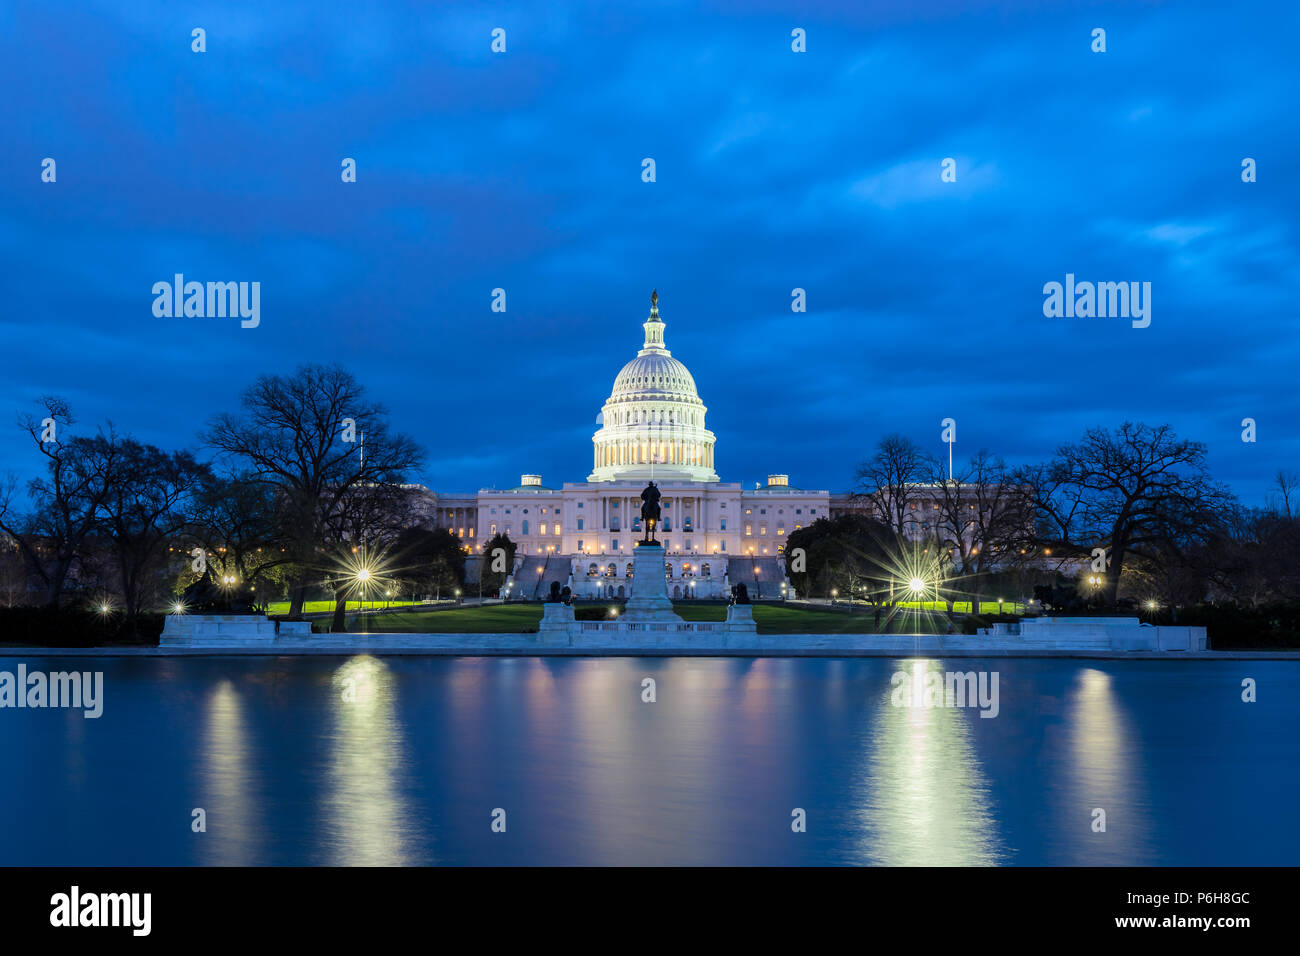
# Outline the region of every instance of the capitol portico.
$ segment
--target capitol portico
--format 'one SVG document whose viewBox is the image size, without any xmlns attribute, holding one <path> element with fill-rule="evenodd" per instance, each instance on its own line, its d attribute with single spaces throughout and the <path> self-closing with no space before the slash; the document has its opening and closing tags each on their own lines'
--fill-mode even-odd
<svg viewBox="0 0 1300 956">
<path fill-rule="evenodd" d="M 593 468 L 585 482 L 565 482 L 558 488 L 544 485 L 540 475 L 524 474 L 518 486 L 461 495 L 427 492 L 426 512 L 436 526 L 447 528 L 477 555 L 494 535 L 503 533 L 519 546 L 510 583 L 512 597 L 539 597 L 556 580 L 571 587 L 577 597 L 625 597 L 629 591 L 633 547 L 642 535 L 640 493 L 650 479 L 662 490 L 662 519 L 656 535 L 665 545 L 669 596 L 676 598 L 714 598 L 726 596 L 730 586 L 743 582 L 755 598 L 778 598 L 787 584 L 782 556 L 789 533 L 831 513 L 832 495 L 793 487 L 785 474 L 773 474 L 752 490 L 721 481 L 715 469 L 715 435 L 705 427 L 706 409 L 689 368 L 668 351 L 656 293 L 644 323 L 642 347 L 616 376 L 613 387 L 596 420 L 599 427 L 593 436 Z"/>
</svg>

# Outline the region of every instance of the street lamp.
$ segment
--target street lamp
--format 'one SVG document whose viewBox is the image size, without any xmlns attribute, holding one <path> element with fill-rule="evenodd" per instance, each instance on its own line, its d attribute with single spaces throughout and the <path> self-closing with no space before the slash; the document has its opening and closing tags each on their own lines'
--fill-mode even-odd
<svg viewBox="0 0 1300 956">
<path fill-rule="evenodd" d="M 912 576 L 908 582 L 908 589 L 914 600 L 922 607 L 917 609 L 923 609 L 923 597 L 926 586 L 924 579 L 919 576 Z"/>
</svg>

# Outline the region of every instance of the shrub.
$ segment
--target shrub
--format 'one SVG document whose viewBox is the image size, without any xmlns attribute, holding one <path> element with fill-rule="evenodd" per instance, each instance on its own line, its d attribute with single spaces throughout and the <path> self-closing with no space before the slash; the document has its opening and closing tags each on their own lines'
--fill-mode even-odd
<svg viewBox="0 0 1300 956">
<path fill-rule="evenodd" d="M 13 607 L 0 609 L 0 642 L 34 647 L 89 647 L 109 645 L 153 646 L 157 644 L 165 621 L 163 613 L 141 613 L 137 618 L 137 633 L 133 636 L 121 612 L 106 615 L 84 608 Z"/>
</svg>

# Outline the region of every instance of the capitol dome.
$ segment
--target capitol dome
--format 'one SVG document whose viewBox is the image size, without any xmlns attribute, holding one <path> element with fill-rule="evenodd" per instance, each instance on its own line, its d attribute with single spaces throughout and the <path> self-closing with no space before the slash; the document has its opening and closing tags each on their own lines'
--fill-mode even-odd
<svg viewBox="0 0 1300 956">
<path fill-rule="evenodd" d="M 588 481 L 642 480 L 652 478 L 669 480 L 718 481 L 713 462 L 715 436 L 705 428 L 705 407 L 698 394 L 694 378 L 682 362 L 674 358 L 664 344 L 664 323 L 659 315 L 657 291 L 651 296 L 651 312 L 643 326 L 645 337 L 641 350 L 619 373 L 599 419 L 603 427 L 594 435 L 594 469 Z"/>
<path fill-rule="evenodd" d="M 625 398 L 629 396 L 662 397 L 671 400 L 682 400 L 700 403 L 693 377 L 684 364 L 672 357 L 666 350 L 639 355 L 625 365 L 616 378 L 610 399 Z"/>
</svg>

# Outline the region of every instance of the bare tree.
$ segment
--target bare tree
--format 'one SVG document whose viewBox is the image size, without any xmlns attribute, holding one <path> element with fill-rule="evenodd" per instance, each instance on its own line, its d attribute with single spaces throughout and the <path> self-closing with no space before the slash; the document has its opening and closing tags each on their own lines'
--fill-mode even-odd
<svg viewBox="0 0 1300 956">
<path fill-rule="evenodd" d="M 75 423 L 66 401 L 49 395 L 41 400 L 46 414 L 40 419 L 28 414 L 18 423 L 30 436 L 38 452 L 45 460 L 45 476 L 31 480 L 27 489 L 33 510 L 21 514 L 16 507 L 16 482 L 11 478 L 0 493 L 0 529 L 14 540 L 43 587 L 45 604 L 58 607 L 71 572 L 82 555 L 83 543 L 95 529 L 99 513 L 116 480 L 120 443 L 110 423 L 96 438 L 76 437 L 66 439 L 60 435 Z"/>
<path fill-rule="evenodd" d="M 28 569 L 19 544 L 9 535 L 0 532 L 0 605 L 9 608 L 24 604 L 27 598 L 28 578 Z"/>
<path fill-rule="evenodd" d="M 135 634 L 138 613 L 151 594 L 150 582 L 161 569 L 167 539 L 185 527 L 189 520 L 188 511 L 196 491 L 208 473 L 207 467 L 197 462 L 191 453 L 185 451 L 170 453 L 128 438 L 118 443 L 114 479 L 102 505 L 102 523 L 111 540 L 127 622 Z M 91 439 L 92 444 L 105 444 L 106 438 Z M 107 450 L 100 450 L 97 457 L 107 457 Z"/>
<path fill-rule="evenodd" d="M 952 481 L 946 478 L 941 463 L 937 463 L 932 485 L 935 490 L 930 513 L 934 516 L 933 533 L 947 555 L 955 572 L 967 580 L 974 597 L 974 607 L 978 609 L 985 575 L 1020 563 L 1020 551 L 1026 550 L 1033 537 L 1033 511 L 1020 489 L 1013 481 L 1003 460 L 982 449 L 955 472 Z"/>
<path fill-rule="evenodd" d="M 1300 490 L 1300 472 L 1280 470 L 1276 474 L 1274 479 L 1277 490 L 1277 496 L 1270 496 L 1269 503 L 1270 509 L 1287 518 L 1295 517 L 1293 502 L 1297 499 L 1297 495 Z"/>
<path fill-rule="evenodd" d="M 1274 508 L 1260 510 L 1237 508 L 1229 513 L 1219 534 L 1199 550 L 1198 557 L 1216 597 L 1223 597 L 1238 605 L 1256 608 L 1268 603 L 1300 601 L 1300 518 L 1290 517 Z"/>
<path fill-rule="evenodd" d="M 264 608 L 273 588 L 284 585 L 284 572 L 292 559 L 282 537 L 284 522 L 280 519 L 276 487 L 245 475 L 235 474 L 227 476 L 209 476 L 197 492 L 186 537 L 205 553 L 207 565 L 217 567 L 223 576 L 235 577 L 252 597 L 255 605 Z M 188 553 L 192 547 L 182 549 Z"/>
<path fill-rule="evenodd" d="M 1089 428 L 1081 442 L 1061 446 L 1055 458 L 1046 465 L 1018 471 L 1016 480 L 1031 487 L 1038 518 L 1047 534 L 1046 541 L 1073 554 L 1085 555 L 1100 547 L 1106 551 L 1105 602 L 1114 606 L 1126 559 L 1133 554 L 1155 559 L 1161 549 L 1206 537 L 1217 517 L 1234 502 L 1228 490 L 1209 478 L 1203 444 L 1178 438 L 1169 425 L 1151 426 L 1126 422 L 1119 429 Z"/>
<path fill-rule="evenodd" d="M 341 502 L 357 488 L 369 484 L 396 484 L 422 461 L 422 453 L 408 436 L 390 433 L 386 409 L 369 399 L 355 377 L 338 366 L 305 365 L 290 376 L 262 375 L 243 395 L 239 415 L 221 414 L 212 419 L 202 436 L 207 444 L 243 463 L 254 478 L 274 486 L 282 503 L 283 537 L 296 566 L 291 593 L 290 616 L 300 616 L 308 577 L 327 533 L 326 522 L 343 508 Z"/>
<path fill-rule="evenodd" d="M 855 497 L 870 503 L 878 519 L 898 535 L 911 536 L 915 533 L 918 520 L 910 506 L 919 500 L 920 486 L 934 470 L 932 462 L 911 439 L 894 433 L 881 440 L 873 456 L 858 467 L 856 474 Z"/>
<path fill-rule="evenodd" d="M 378 588 L 391 587 L 397 582 L 386 565 L 389 551 L 394 548 L 403 530 L 412 526 L 412 491 L 400 485 L 388 483 L 367 483 L 354 487 L 347 495 L 333 501 L 333 511 L 325 516 L 323 531 L 326 552 L 335 555 L 335 570 L 331 577 L 335 593 L 335 605 L 332 632 L 342 631 L 345 623 L 346 600 L 356 597 L 378 597 Z M 359 572 L 366 572 L 365 579 L 360 579 Z"/>
</svg>

